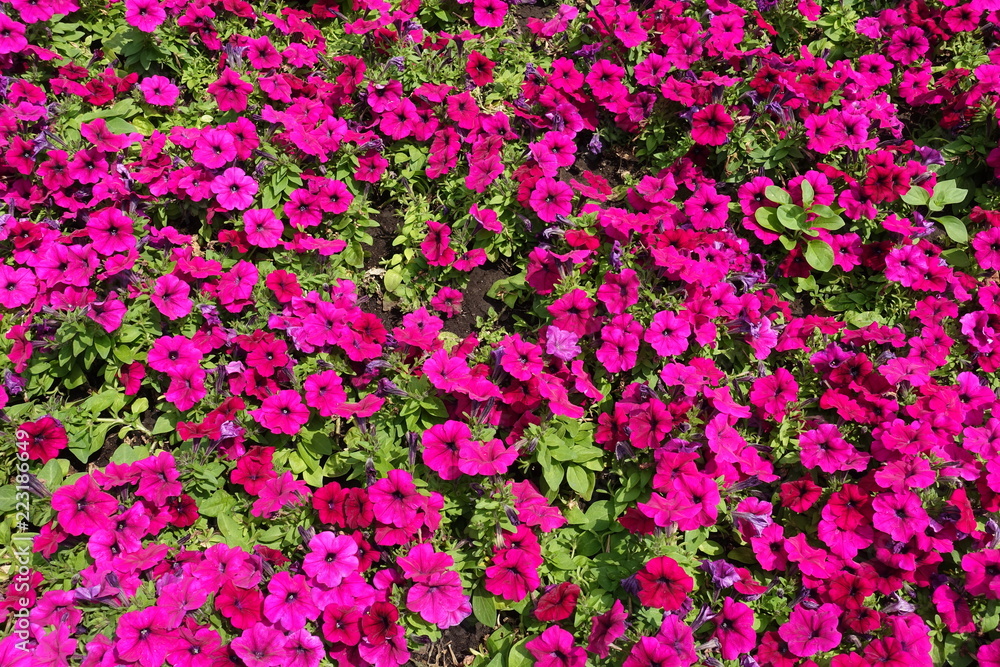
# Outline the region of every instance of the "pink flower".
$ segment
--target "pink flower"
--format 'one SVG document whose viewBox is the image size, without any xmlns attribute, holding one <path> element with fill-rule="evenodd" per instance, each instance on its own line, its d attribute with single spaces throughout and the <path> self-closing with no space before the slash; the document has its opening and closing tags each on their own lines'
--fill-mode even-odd
<svg viewBox="0 0 1000 667">
<path fill-rule="evenodd" d="M 915 535 L 923 532 L 930 524 L 929 516 L 923 507 L 919 496 L 911 491 L 906 491 L 899 493 L 882 493 L 877 495 L 872 502 L 872 507 L 875 511 L 873 519 L 873 524 L 875 528 L 887 534 L 894 540 L 901 542 L 907 542 Z"/>
<path fill-rule="evenodd" d="M 297 391 L 288 389 L 280 391 L 264 399 L 261 408 L 250 411 L 251 417 L 272 433 L 277 434 L 296 435 L 309 420 L 309 408 L 302 403 L 301 397 Z"/>
<path fill-rule="evenodd" d="M 105 300 L 92 302 L 86 309 L 87 317 L 97 323 L 107 332 L 112 332 L 118 329 L 122 324 L 127 308 L 123 302 L 118 299 L 117 293 L 111 292 Z M 2 283 L 0 283 L 0 294 L 2 294 Z"/>
<path fill-rule="evenodd" d="M 286 505 L 300 504 L 308 497 L 309 489 L 305 483 L 294 479 L 291 472 L 286 471 L 281 475 L 270 479 L 266 481 L 260 491 L 259 497 L 254 503 L 251 509 L 251 514 L 260 517 L 271 517 Z"/>
<path fill-rule="evenodd" d="M 264 601 L 264 613 L 266 618 L 287 632 L 294 632 L 304 627 L 307 620 L 316 620 L 320 614 L 320 610 L 313 601 L 312 588 L 304 576 L 283 571 L 275 574 L 268 585 L 269 594 Z M 347 536 L 348 541 L 354 542 Z"/>
<path fill-rule="evenodd" d="M 57 519 L 61 527 L 70 535 L 92 535 L 99 530 L 109 529 L 113 524 L 111 517 L 118 511 L 118 502 L 111 496 L 101 491 L 91 475 L 85 475 L 77 480 L 73 485 L 62 486 L 54 492 L 51 501 L 52 507 L 57 513 Z"/>
<path fill-rule="evenodd" d="M 125 18 L 127 23 L 143 32 L 151 33 L 166 20 L 166 13 L 156 0 L 125 0 Z"/>
<path fill-rule="evenodd" d="M 530 554 L 521 549 L 502 549 L 494 555 L 493 565 L 485 569 L 486 578 L 484 586 L 486 590 L 507 600 L 517 602 L 522 600 L 531 592 L 538 588 L 540 582 L 537 571 L 537 567 L 541 562 L 541 557 Z"/>
<path fill-rule="evenodd" d="M 244 230 L 249 244 L 263 248 L 273 248 L 278 246 L 284 228 L 283 224 L 275 215 L 272 209 L 250 209 L 244 212 Z"/>
<path fill-rule="evenodd" d="M 609 313 L 616 314 L 622 314 L 630 307 L 638 303 L 639 281 L 637 274 L 633 269 L 625 269 L 620 273 L 605 272 L 603 284 L 598 288 L 596 296 L 597 300 L 605 305 Z"/>
<path fill-rule="evenodd" d="M 287 637 L 284 647 L 285 652 L 288 657 L 288 661 L 283 663 L 283 667 L 317 667 L 324 657 L 325 653 L 322 641 L 303 628 Z"/>
<path fill-rule="evenodd" d="M 736 660 L 740 654 L 748 653 L 756 646 L 757 636 L 753 628 L 754 614 L 750 607 L 727 596 L 723 602 L 722 610 L 715 620 L 716 627 L 714 635 L 720 644 L 720 652 L 723 660 Z"/>
<path fill-rule="evenodd" d="M 459 467 L 459 455 L 460 447 L 471 439 L 471 431 L 467 425 L 459 421 L 449 420 L 441 424 L 435 425 L 423 432 L 422 439 L 424 463 L 446 481 L 457 479 L 462 473 Z"/>
<path fill-rule="evenodd" d="M 447 317 L 452 317 L 462 312 L 462 307 L 463 295 L 461 291 L 450 287 L 443 287 L 438 292 L 431 300 L 431 306 L 435 309 L 443 314 Z"/>
<path fill-rule="evenodd" d="M 346 535 L 336 535 L 331 532 L 323 532 L 318 534 L 310 540 L 309 545 L 310 552 L 303 560 L 303 569 L 320 583 L 330 587 L 336 587 L 346 577 L 357 570 L 359 564 L 358 555 L 358 545 L 352 538 Z"/>
<path fill-rule="evenodd" d="M 651 323 L 644 333 L 643 340 L 651 345 L 660 356 L 667 357 L 683 354 L 688 348 L 689 340 L 692 330 L 688 319 L 670 311 L 662 311 L 655 314 Z"/>
<path fill-rule="evenodd" d="M 183 336 L 165 336 L 157 339 L 147 355 L 147 365 L 155 370 L 170 373 L 176 368 L 187 365 L 199 365 L 203 357 L 202 353 L 192 345 L 191 340 Z"/>
<path fill-rule="evenodd" d="M 581 647 L 575 646 L 573 634 L 557 626 L 553 625 L 548 628 L 539 636 L 527 642 L 525 646 L 535 659 L 537 667 L 584 667 L 587 659 L 585 650 Z"/>
<path fill-rule="evenodd" d="M 602 658 L 607 658 L 610 653 L 610 645 L 625 634 L 627 615 L 620 600 L 615 600 L 611 609 L 603 614 L 593 617 L 591 631 L 586 650 Z"/>
<path fill-rule="evenodd" d="M 418 508 L 422 505 L 423 497 L 418 491 L 412 480 L 412 476 L 404 470 L 395 469 L 388 471 L 386 478 L 378 480 L 369 489 L 369 497 L 373 505 L 375 518 L 382 523 L 399 527 L 408 526 L 414 517 Z"/>
<path fill-rule="evenodd" d="M 508 10 L 508 5 L 501 0 L 474 0 L 474 5 L 473 18 L 476 24 L 482 27 L 489 27 L 498 28 L 503 26 L 505 17 Z"/>
<path fill-rule="evenodd" d="M 168 635 L 161 610 L 155 606 L 138 611 L 127 612 L 117 621 L 115 631 L 117 638 L 115 652 L 120 659 L 127 662 L 136 662 L 142 667 L 159 667 L 164 664 L 164 659 L 171 646 L 172 639 Z"/>
<path fill-rule="evenodd" d="M 227 67 L 220 78 L 208 87 L 208 92 L 215 96 L 220 111 L 235 111 L 240 112 L 246 110 L 249 94 L 253 92 L 253 85 L 241 79 L 238 73 Z"/>
<path fill-rule="evenodd" d="M 837 629 L 841 614 L 840 608 L 836 604 L 828 603 L 811 610 L 799 605 L 792 610 L 789 620 L 779 628 L 778 635 L 788 643 L 788 651 L 798 657 L 807 658 L 816 654 L 833 650 L 840 644 L 842 636 Z"/>
<path fill-rule="evenodd" d="M 0 13 L 0 54 L 18 53 L 23 50 L 28 46 L 28 42 L 25 36 L 25 25 L 11 19 L 6 14 Z"/>
<path fill-rule="evenodd" d="M 564 216 L 571 215 L 572 207 L 573 191 L 571 187 L 561 181 L 547 177 L 539 180 L 530 194 L 529 201 L 531 207 L 536 213 L 540 219 L 546 222 L 554 222 L 559 214 Z"/>
<path fill-rule="evenodd" d="M 477 441 L 467 440 L 459 446 L 459 461 L 458 466 L 462 473 L 472 475 L 497 475 L 506 473 L 509 467 L 518 458 L 518 451 L 515 447 L 508 448 L 504 447 L 500 439 L 495 438 L 483 444 Z"/>
<path fill-rule="evenodd" d="M 244 210 L 253 203 L 254 196 L 258 191 L 258 185 L 256 181 L 240 168 L 231 167 L 215 178 L 211 184 L 211 191 L 215 193 L 219 205 L 225 210 Z"/>
<path fill-rule="evenodd" d="M 156 286 L 151 297 L 153 303 L 161 313 L 171 320 L 179 319 L 190 313 L 192 308 L 192 303 L 189 297 L 190 293 L 190 285 L 173 274 L 168 274 L 159 277 L 156 282 Z"/>
<path fill-rule="evenodd" d="M 639 585 L 638 597 L 641 603 L 645 606 L 672 611 L 680 608 L 689 593 L 693 590 L 694 580 L 673 558 L 662 556 L 651 559 L 636 576 L 636 580 Z"/>
<path fill-rule="evenodd" d="M 696 112 L 692 117 L 692 137 L 697 144 L 712 146 L 718 146 L 726 143 L 729 132 L 734 128 L 735 124 L 731 117 L 727 114 L 724 106 L 720 104 L 711 104 Z"/>
<path fill-rule="evenodd" d="M 133 221 L 115 207 L 107 207 L 91 215 L 85 228 L 93 241 L 93 249 L 104 256 L 128 251 L 136 246 L 136 241 L 133 231 Z"/>
<path fill-rule="evenodd" d="M 286 663 L 287 659 L 287 654 L 284 648 L 285 641 L 281 632 L 277 629 L 257 622 L 240 636 L 232 640 L 231 645 L 232 650 L 243 662 L 248 667 L 277 667 Z"/>
<path fill-rule="evenodd" d="M 26 305 L 33 301 L 37 293 L 37 282 L 35 274 L 30 268 L 14 268 L 5 264 L 0 264 L 0 303 L 4 308 L 11 309 Z"/>
<path fill-rule="evenodd" d="M 176 101 L 179 95 L 179 88 L 164 76 L 154 75 L 143 79 L 139 86 L 140 91 L 143 93 L 146 103 L 158 106 L 172 106 Z"/>
<path fill-rule="evenodd" d="M 468 597 L 464 595 L 460 576 L 457 572 L 449 570 L 431 573 L 412 585 L 407 593 L 406 604 L 409 609 L 418 613 L 426 621 L 437 625 L 443 629 L 456 625 L 471 614 L 472 610 Z"/>
<path fill-rule="evenodd" d="M 206 394 L 205 382 L 206 372 L 199 365 L 187 364 L 171 369 L 170 376 L 171 382 L 164 395 L 165 399 L 173 403 L 178 410 L 185 411 L 197 405 Z"/>
</svg>

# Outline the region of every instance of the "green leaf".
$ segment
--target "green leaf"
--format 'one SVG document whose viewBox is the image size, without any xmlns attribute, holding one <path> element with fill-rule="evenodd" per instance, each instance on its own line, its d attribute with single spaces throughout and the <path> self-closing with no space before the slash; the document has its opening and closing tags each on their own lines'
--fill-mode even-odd
<svg viewBox="0 0 1000 667">
<path fill-rule="evenodd" d="M 812 240 L 807 243 L 804 253 L 805 258 L 810 265 L 815 269 L 822 272 L 830 271 L 832 269 L 834 260 L 834 253 L 832 247 L 826 242 L 819 240 Z"/>
<path fill-rule="evenodd" d="M 493 628 L 497 625 L 498 617 L 494 596 L 484 592 L 481 588 L 477 588 L 472 597 L 472 606 L 474 615 L 478 621 L 489 628 Z"/>
<path fill-rule="evenodd" d="M 950 265 L 960 268 L 966 268 L 970 266 L 971 262 L 967 254 L 958 248 L 952 248 L 942 252 L 941 255 Z"/>
<path fill-rule="evenodd" d="M 954 216 L 941 216 L 933 219 L 942 224 L 948 237 L 954 242 L 963 244 L 968 242 L 968 233 L 965 225 L 962 220 Z"/>
<path fill-rule="evenodd" d="M 804 207 L 809 207 L 813 204 L 815 197 L 815 191 L 812 185 L 807 179 L 803 179 L 800 184 L 800 186 L 802 193 L 802 202 Z"/>
<path fill-rule="evenodd" d="M 792 199 L 789 193 L 780 187 L 771 185 L 773 186 L 767 186 L 765 190 L 765 196 L 771 201 L 778 204 L 792 204 Z"/>
<path fill-rule="evenodd" d="M 801 207 L 790 204 L 783 204 L 777 210 L 777 221 L 785 228 L 791 230 L 801 230 L 807 228 L 806 219 L 806 211 Z"/>
<path fill-rule="evenodd" d="M 534 657 L 529 653 L 525 646 L 526 642 L 531 638 L 526 638 L 512 647 L 507 656 L 507 667 L 534 667 L 535 661 Z"/>
<path fill-rule="evenodd" d="M 779 241 L 786 250 L 791 251 L 797 246 L 797 241 L 784 235 L 779 237 Z"/>
<path fill-rule="evenodd" d="M 931 196 L 921 185 L 913 185 L 907 193 L 902 196 L 902 200 L 906 203 L 912 206 L 925 206 L 929 203 Z"/>
<path fill-rule="evenodd" d="M 402 275 L 397 269 L 389 269 L 384 276 L 384 283 L 386 291 L 393 293 L 398 289 L 402 282 Z"/>
<path fill-rule="evenodd" d="M 595 477 L 593 473 L 581 467 L 573 465 L 567 468 L 566 473 L 566 480 L 571 488 L 579 493 L 584 500 L 589 501 L 593 493 L 595 485 Z"/>
<path fill-rule="evenodd" d="M 0 486 L 0 512 L 8 513 L 13 511 L 16 507 L 17 500 L 16 496 L 17 492 L 17 488 L 13 485 Z"/>
<path fill-rule="evenodd" d="M 781 234 L 782 230 L 777 220 L 775 208 L 765 207 L 761 207 L 755 213 L 755 219 L 757 224 L 766 229 Z"/>
<path fill-rule="evenodd" d="M 968 190 L 957 187 L 955 180 L 945 180 L 937 183 L 934 189 L 934 193 L 930 201 L 930 207 L 934 210 L 941 210 L 945 205 L 962 203 L 968 194 Z"/>
<path fill-rule="evenodd" d="M 553 497 L 557 494 L 563 479 L 563 467 L 549 463 L 548 465 L 542 464 L 543 477 L 549 489 L 549 497 Z"/>
<path fill-rule="evenodd" d="M 236 504 L 235 499 L 227 492 L 219 490 L 206 500 L 199 503 L 198 508 L 200 514 L 204 516 L 213 517 L 217 517 L 230 511 Z"/>
<path fill-rule="evenodd" d="M 246 549 L 250 548 L 248 542 L 243 532 L 242 526 L 228 513 L 223 513 L 216 517 L 219 529 L 226 541 L 230 546 L 238 546 Z"/>
<path fill-rule="evenodd" d="M 133 446 L 120 444 L 110 458 L 111 462 L 119 464 L 130 464 L 149 457 L 149 449 L 145 446 Z"/>
<path fill-rule="evenodd" d="M 160 415 L 154 425 L 152 432 L 153 435 L 158 435 L 174 431 L 175 426 L 166 415 Z"/>
</svg>

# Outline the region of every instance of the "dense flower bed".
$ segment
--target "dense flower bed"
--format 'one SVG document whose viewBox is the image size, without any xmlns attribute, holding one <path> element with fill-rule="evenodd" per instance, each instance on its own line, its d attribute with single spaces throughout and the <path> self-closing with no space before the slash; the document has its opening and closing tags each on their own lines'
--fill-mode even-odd
<svg viewBox="0 0 1000 667">
<path fill-rule="evenodd" d="M 349 4 L 184 0 L 5 0 L 0 10 L 0 287 L 3 441 L 0 536 L 11 549 L 1 613 L 0 665 L 317 667 L 420 664 L 459 627 L 471 637 L 473 664 L 488 667 L 751 665 L 773 666 L 1000 665 L 1000 414 L 995 415 L 1000 361 L 1000 148 L 996 147 L 1000 81 L 1000 1 L 844 3 L 706 0 L 515 6 L 501 0 L 354 0 Z"/>
</svg>

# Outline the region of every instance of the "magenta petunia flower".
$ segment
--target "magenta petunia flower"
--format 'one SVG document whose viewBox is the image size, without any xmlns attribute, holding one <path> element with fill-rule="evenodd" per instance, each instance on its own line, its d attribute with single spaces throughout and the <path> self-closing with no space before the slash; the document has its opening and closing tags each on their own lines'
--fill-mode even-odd
<svg viewBox="0 0 1000 667">
<path fill-rule="evenodd" d="M 573 635 L 558 626 L 550 626 L 539 636 L 527 642 L 525 646 L 535 659 L 536 667 L 584 667 L 587 661 L 586 652 L 583 648 L 575 645 Z"/>
<path fill-rule="evenodd" d="M 418 613 L 427 622 L 436 624 L 440 628 L 444 629 L 458 624 L 472 612 L 468 597 L 464 595 L 460 575 L 452 569 L 430 574 L 412 585 L 407 593 L 406 602 L 407 608 Z"/>
<path fill-rule="evenodd" d="M 125 18 L 127 23 L 143 32 L 151 33 L 166 20 L 166 13 L 157 0 L 125 0 Z"/>
<path fill-rule="evenodd" d="M 754 614 L 750 607 L 727 596 L 723 601 L 723 608 L 715 620 L 716 627 L 714 635 L 719 642 L 721 655 L 724 660 L 736 660 L 740 654 L 749 653 L 757 644 L 757 635 L 753 627 Z"/>
<path fill-rule="evenodd" d="M 294 632 L 303 628 L 307 621 L 316 620 L 322 612 L 313 601 L 313 588 L 303 575 L 293 575 L 288 572 L 283 571 L 275 574 L 268 585 L 269 595 L 265 596 L 263 609 L 266 618 L 287 632 Z"/>
<path fill-rule="evenodd" d="M 164 663 L 164 659 L 172 644 L 172 638 L 168 636 L 162 612 L 158 607 L 151 607 L 138 611 L 126 612 L 116 623 L 115 632 L 117 639 L 115 646 L 115 652 L 122 661 L 138 663 L 142 667 L 161 667 Z"/>
<path fill-rule="evenodd" d="M 66 448 L 68 444 L 67 434 L 65 428 L 60 421 L 47 415 L 37 420 L 20 424 L 20 429 L 27 436 L 24 440 L 27 446 L 26 453 L 30 459 L 40 460 L 43 464 L 56 457 L 61 450 Z"/>
<path fill-rule="evenodd" d="M 219 79 L 210 85 L 207 90 L 215 97 L 220 111 L 235 111 L 240 112 L 246 109 L 249 95 L 253 92 L 253 85 L 241 79 L 238 73 L 227 66 Z"/>
<path fill-rule="evenodd" d="M 930 519 L 921 502 L 920 497 L 911 491 L 906 491 L 899 493 L 879 493 L 872 502 L 872 507 L 875 511 L 873 519 L 873 524 L 875 528 L 887 534 L 894 540 L 901 542 L 907 542 L 915 535 L 924 531 L 930 524 Z"/>
<path fill-rule="evenodd" d="M 541 562 L 541 557 L 533 555 L 522 549 L 501 549 L 495 554 L 492 565 L 486 568 L 485 573 L 486 577 L 484 585 L 486 590 L 507 600 L 518 602 L 524 599 L 531 592 L 538 588 L 540 581 L 537 570 L 538 566 Z"/>
<path fill-rule="evenodd" d="M 651 559 L 636 576 L 636 580 L 639 586 L 638 596 L 641 603 L 646 606 L 672 611 L 680 608 L 689 593 L 693 590 L 694 580 L 673 558 L 662 556 Z"/>
<path fill-rule="evenodd" d="M 257 623 L 243 632 L 241 636 L 233 639 L 230 645 L 232 649 L 247 667 L 278 667 L 286 664 L 289 657 L 284 647 L 286 641 L 282 633 L 276 628 L 267 626 L 262 623 Z"/>
<path fill-rule="evenodd" d="M 505 447 L 500 439 L 494 438 L 487 442 L 465 440 L 459 446 L 459 471 L 469 475 L 500 475 L 506 473 L 509 467 L 518 458 L 518 451 L 516 447 Z"/>
<path fill-rule="evenodd" d="M 554 222 L 559 215 L 567 216 L 571 214 L 572 208 L 573 191 L 571 187 L 561 181 L 546 177 L 539 180 L 530 194 L 529 203 L 540 219 L 547 222 Z"/>
<path fill-rule="evenodd" d="M 798 657 L 807 658 L 819 653 L 832 650 L 840 644 L 842 636 L 837 628 L 842 610 L 835 604 L 827 603 L 816 609 L 808 609 L 801 605 L 796 606 L 792 611 L 788 621 L 779 628 L 779 636 L 787 642 L 789 652 Z"/>
<path fill-rule="evenodd" d="M 508 5 L 501 0 L 474 0 L 473 7 L 473 18 L 477 26 L 498 28 L 503 26 L 505 17 L 508 10 Z"/>
<path fill-rule="evenodd" d="M 318 667 L 325 654 L 322 640 L 311 634 L 303 628 L 287 637 L 284 647 L 288 660 L 282 663 L 282 667 Z"/>
<path fill-rule="evenodd" d="M 203 355 L 201 351 L 193 345 L 192 341 L 184 336 L 164 336 L 157 339 L 147 354 L 147 365 L 154 370 L 169 373 L 175 368 L 188 365 L 200 365 Z"/>
<path fill-rule="evenodd" d="M 297 391 L 288 389 L 280 391 L 264 399 L 261 408 L 250 411 L 251 417 L 272 433 L 277 434 L 295 435 L 309 420 L 309 408 L 302 403 L 302 398 Z"/>
<path fill-rule="evenodd" d="M 417 510 L 422 504 L 423 497 L 413 483 L 412 476 L 405 470 L 393 469 L 388 472 L 386 477 L 378 480 L 369 489 L 369 497 L 373 505 L 375 518 L 382 523 L 399 527 L 405 527 L 409 525 L 414 517 Z"/>
<path fill-rule="evenodd" d="M 157 75 L 143 78 L 138 87 L 143 94 L 146 103 L 153 105 L 169 107 L 175 103 L 179 95 L 179 88 L 165 77 Z"/>
<path fill-rule="evenodd" d="M 610 653 L 610 645 L 625 634 L 628 613 L 624 609 L 621 600 L 615 600 L 611 609 L 603 614 L 592 617 L 591 632 L 588 640 L 587 651 L 596 655 L 601 658 L 606 658 Z"/>
<path fill-rule="evenodd" d="M 336 587 L 347 576 L 358 569 L 358 545 L 351 537 L 344 535 L 336 535 L 331 532 L 323 532 L 318 534 L 310 540 L 309 545 L 310 553 L 303 559 L 303 569 L 320 583 L 330 587 Z"/>
<path fill-rule="evenodd" d="M 52 507 L 57 513 L 57 519 L 61 527 L 70 535 L 92 535 L 99 530 L 109 530 L 113 525 L 111 518 L 118 510 L 118 501 L 102 491 L 90 475 L 85 475 L 71 485 L 62 486 L 54 492 L 51 501 Z"/>
<path fill-rule="evenodd" d="M 555 622 L 569 618 L 574 612 L 581 590 L 579 586 L 571 582 L 564 582 L 548 587 L 545 593 L 540 596 L 536 604 L 534 615 L 538 620 L 545 622 Z"/>
<path fill-rule="evenodd" d="M 34 272 L 27 268 L 14 268 L 5 264 L 0 264 L 0 304 L 5 308 L 11 309 L 26 305 L 32 302 L 37 294 L 37 280 Z"/>
<path fill-rule="evenodd" d="M 13 20 L 3 13 L 0 13 L 0 54 L 5 54 L 18 53 L 23 50 L 28 46 L 28 42 L 25 36 L 26 25 Z"/>
<path fill-rule="evenodd" d="M 695 113 L 692 117 L 692 137 L 697 144 L 712 146 L 719 146 L 726 142 L 729 133 L 736 125 L 726 111 L 724 106 L 720 104 L 710 104 Z"/>
<path fill-rule="evenodd" d="M 211 188 L 220 206 L 225 210 L 243 210 L 249 207 L 253 202 L 254 196 L 258 191 L 258 183 L 239 167 L 230 167 L 212 181 Z"/>
<path fill-rule="evenodd" d="M 171 320 L 178 319 L 187 315 L 191 312 L 193 305 L 189 297 L 190 293 L 190 285 L 173 274 L 168 274 L 159 277 L 151 297 L 153 303 L 161 313 Z"/>
<path fill-rule="evenodd" d="M 113 207 L 107 207 L 91 215 L 85 228 L 92 239 L 94 250 L 103 255 L 111 255 L 115 253 L 126 252 L 136 247 L 136 240 L 133 229 L 133 221 L 119 210 Z"/>
<path fill-rule="evenodd" d="M 441 424 L 436 424 L 422 433 L 423 459 L 424 463 L 446 481 L 457 479 L 463 473 L 459 468 L 459 451 L 462 445 L 471 439 L 471 431 L 465 423 L 453 420 L 448 420 Z"/>
</svg>

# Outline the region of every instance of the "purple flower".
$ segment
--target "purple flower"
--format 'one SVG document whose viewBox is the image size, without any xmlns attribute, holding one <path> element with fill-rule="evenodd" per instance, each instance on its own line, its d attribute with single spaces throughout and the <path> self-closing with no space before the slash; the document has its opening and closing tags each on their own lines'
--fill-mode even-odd
<svg viewBox="0 0 1000 667">
<path fill-rule="evenodd" d="M 710 561 L 704 560 L 698 568 L 709 574 L 716 589 L 720 590 L 731 586 L 740 580 L 740 576 L 734 566 L 725 561 L 721 560 Z"/>
<path fill-rule="evenodd" d="M 581 349 L 577 343 L 580 337 L 572 332 L 564 330 L 554 326 L 548 326 L 546 338 L 546 353 L 556 357 L 567 363 L 581 353 Z"/>
</svg>

